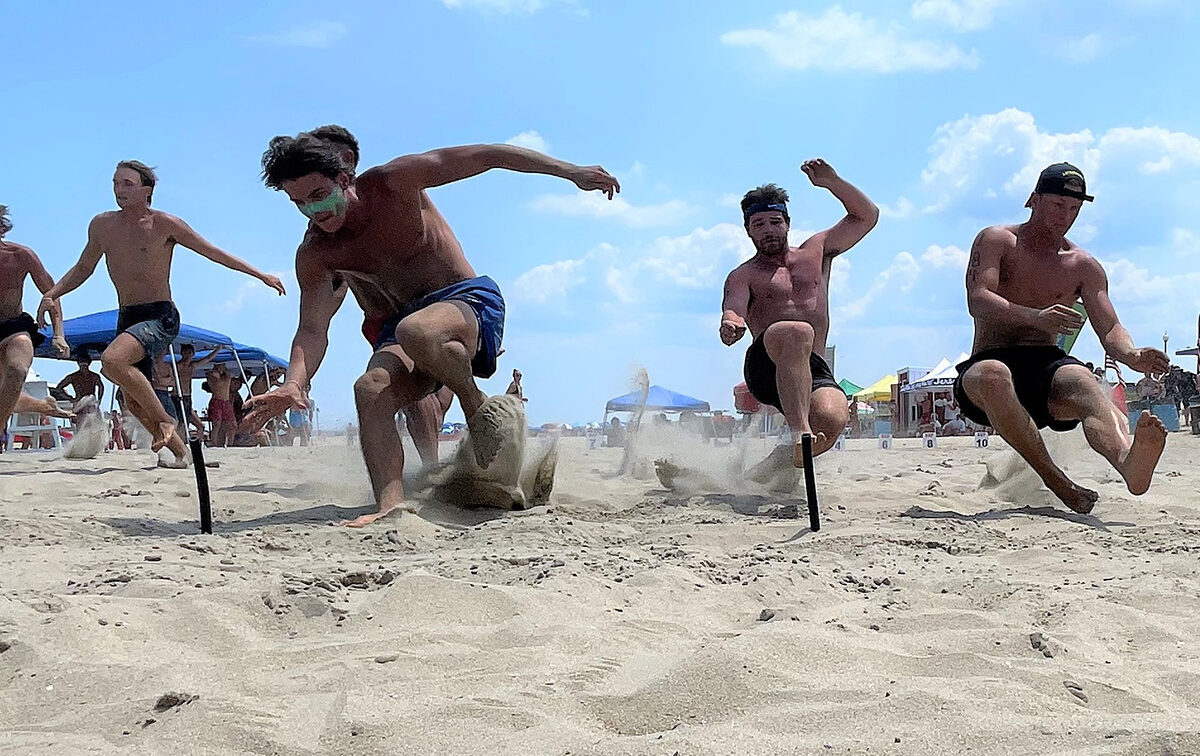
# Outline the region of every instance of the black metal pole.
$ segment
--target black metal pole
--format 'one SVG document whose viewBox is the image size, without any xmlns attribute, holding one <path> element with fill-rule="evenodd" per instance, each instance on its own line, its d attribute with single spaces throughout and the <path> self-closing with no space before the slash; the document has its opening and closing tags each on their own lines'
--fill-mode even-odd
<svg viewBox="0 0 1200 756">
<path fill-rule="evenodd" d="M 803 433 L 801 441 L 807 500 L 810 523 L 810 527 L 813 532 L 818 532 L 820 528 L 819 508 L 816 487 L 813 460 L 813 435 Z"/>
<path fill-rule="evenodd" d="M 189 431 L 189 444 L 192 454 L 199 500 L 201 533 L 212 534 L 212 516 L 209 485 L 207 475 L 207 470 L 203 455 L 203 445 L 202 440 L 199 436 L 193 437 Z"/>
</svg>

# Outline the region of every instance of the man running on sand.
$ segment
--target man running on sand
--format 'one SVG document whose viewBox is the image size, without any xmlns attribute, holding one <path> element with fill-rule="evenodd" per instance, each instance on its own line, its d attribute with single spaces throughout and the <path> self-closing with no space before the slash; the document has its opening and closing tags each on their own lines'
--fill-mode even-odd
<svg viewBox="0 0 1200 756">
<path fill-rule="evenodd" d="M 746 193 L 741 202 L 746 230 L 756 249 L 756 255 L 732 271 L 725 282 L 720 338 L 727 347 L 737 342 L 749 328 L 754 339 L 746 354 L 743 373 L 751 394 L 761 403 L 781 409 L 796 442 L 792 458 L 795 466 L 802 467 L 801 436 L 814 434 L 813 455 L 818 455 L 832 447 L 848 420 L 848 400 L 823 357 L 829 329 L 828 287 L 833 259 L 855 245 L 875 226 L 880 212 L 865 194 L 843 179 L 822 158 L 807 161 L 800 167 L 814 186 L 828 189 L 846 208 L 846 215 L 830 229 L 814 234 L 797 247 L 788 246 L 789 221 L 787 192 L 771 183 Z"/>
<path fill-rule="evenodd" d="M 366 373 L 354 383 L 363 452 L 379 511 L 345 524 L 359 528 L 402 506 L 403 457 L 395 420 L 398 410 L 446 385 L 458 397 L 472 435 L 472 445 L 482 468 L 490 464 L 503 445 L 499 419 L 484 406 L 486 398 L 474 379 L 493 375 L 503 329 L 504 303 L 495 281 L 475 275 L 451 229 L 424 191 L 497 168 L 557 176 L 573 181 L 582 190 L 599 190 L 611 197 L 619 188 L 616 180 L 599 166 L 580 167 L 510 144 L 461 146 L 401 157 L 353 178 L 336 147 L 304 133 L 296 137 L 275 137 L 263 157 L 263 176 L 267 186 L 284 191 L 312 223 L 296 254 L 296 272 L 301 291 L 300 322 L 292 347 L 287 378 L 282 388 L 253 400 L 255 422 L 295 406 L 304 407 L 301 388 L 311 380 L 327 349 L 329 324 L 340 303 L 335 293 L 337 276 L 353 282 L 366 315 L 382 315 L 385 319 Z"/>
<path fill-rule="evenodd" d="M 29 276 L 40 291 L 47 292 L 54 286 L 54 281 L 34 251 L 28 247 L 5 240 L 4 236 L 12 229 L 7 207 L 0 204 L 0 429 L 6 428 L 10 417 L 22 396 L 25 381 L 33 361 L 35 348 L 43 343 L 45 338 L 39 331 L 35 320 L 22 310 L 22 302 L 25 279 Z M 61 310 L 54 306 L 49 312 L 53 327 L 53 344 L 60 357 L 69 354 L 69 349 L 63 336 Z"/>
<path fill-rule="evenodd" d="M 435 464 L 439 461 L 439 434 L 454 395 L 448 388 L 444 387 L 435 392 L 399 409 L 405 420 L 406 426 L 424 466 Z M 379 338 L 388 312 L 368 314 L 372 310 L 370 292 L 355 281 L 347 280 L 339 275 L 334 278 L 335 290 L 339 298 L 344 298 L 347 292 L 352 293 L 365 315 L 360 331 L 373 348 Z M 332 146 L 337 152 L 352 179 L 356 174 L 360 156 L 358 141 L 346 128 L 335 124 L 329 124 L 312 129 L 306 133 Z"/>
<path fill-rule="evenodd" d="M 58 299 L 82 285 L 92 274 L 103 256 L 120 303 L 117 327 L 118 335 L 102 354 L 102 374 L 124 390 L 128 408 L 153 436 L 152 451 L 167 446 L 176 456 L 176 466 L 186 465 L 185 446 L 176 432 L 176 424 L 157 400 L 150 382 L 151 362 L 166 351 L 177 336 L 181 319 L 171 299 L 170 274 L 174 249 L 178 244 L 228 268 L 250 275 L 283 295 L 285 291 L 280 280 L 215 247 L 178 218 L 150 207 L 157 179 L 153 169 L 138 161 L 120 161 L 113 176 L 113 190 L 119 210 L 104 212 L 94 217 L 88 228 L 88 240 L 78 263 L 44 296 L 38 314 L 58 306 Z"/>
<path fill-rule="evenodd" d="M 1077 218 L 1084 201 L 1091 201 L 1082 172 L 1068 163 L 1057 163 L 1043 170 L 1026 205 L 1032 212 L 1024 224 L 987 227 L 975 238 L 966 275 L 968 306 L 975 323 L 973 357 L 957 366 L 959 375 L 953 390 L 964 416 L 981 425 L 990 425 L 1030 464 L 1050 490 L 1075 513 L 1090 513 L 1099 494 L 1074 484 L 1051 459 L 1037 429 L 1070 430 L 1081 422 L 1089 445 L 1112 464 L 1135 496 L 1145 492 L 1166 442 L 1166 426 L 1149 412 L 1142 412 L 1131 438 L 1127 422 L 1084 364 L 1055 346 L 1056 336 L 1083 327 L 1083 317 L 1071 306 L 1080 299 L 1107 355 L 1145 374 L 1164 374 L 1170 366 L 1166 354 L 1154 348 L 1136 348 L 1109 300 L 1107 276 L 1100 263 L 1064 236 Z"/>
</svg>

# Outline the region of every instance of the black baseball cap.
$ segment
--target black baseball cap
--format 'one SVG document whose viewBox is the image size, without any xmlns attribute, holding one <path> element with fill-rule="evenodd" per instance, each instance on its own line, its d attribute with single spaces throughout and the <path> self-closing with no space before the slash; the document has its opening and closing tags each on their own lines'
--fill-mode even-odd
<svg viewBox="0 0 1200 756">
<path fill-rule="evenodd" d="M 1070 163 L 1063 162 L 1050 165 L 1040 173 L 1034 192 L 1038 194 L 1051 194 L 1069 197 L 1089 202 L 1094 200 L 1093 196 L 1087 194 L 1085 178 L 1080 170 Z"/>
</svg>

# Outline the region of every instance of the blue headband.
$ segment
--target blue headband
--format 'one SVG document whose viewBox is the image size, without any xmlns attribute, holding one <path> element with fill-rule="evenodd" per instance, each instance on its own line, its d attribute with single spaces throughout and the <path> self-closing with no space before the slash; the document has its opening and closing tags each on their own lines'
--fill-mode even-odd
<svg viewBox="0 0 1200 756">
<path fill-rule="evenodd" d="M 751 206 L 744 211 L 744 222 L 748 222 L 752 215 L 762 212 L 776 211 L 782 213 L 786 219 L 788 217 L 787 206 L 783 203 L 776 203 L 760 202 Z"/>
</svg>

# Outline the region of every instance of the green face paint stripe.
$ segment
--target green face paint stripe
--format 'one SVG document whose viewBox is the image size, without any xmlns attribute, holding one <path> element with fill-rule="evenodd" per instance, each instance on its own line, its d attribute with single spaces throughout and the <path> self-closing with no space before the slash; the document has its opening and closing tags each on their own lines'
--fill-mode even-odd
<svg viewBox="0 0 1200 756">
<path fill-rule="evenodd" d="M 339 214 L 346 204 L 345 196 L 340 187 L 335 186 L 333 191 L 325 199 L 299 205 L 300 212 L 310 219 L 316 215 L 325 212 L 329 212 Z"/>
</svg>

